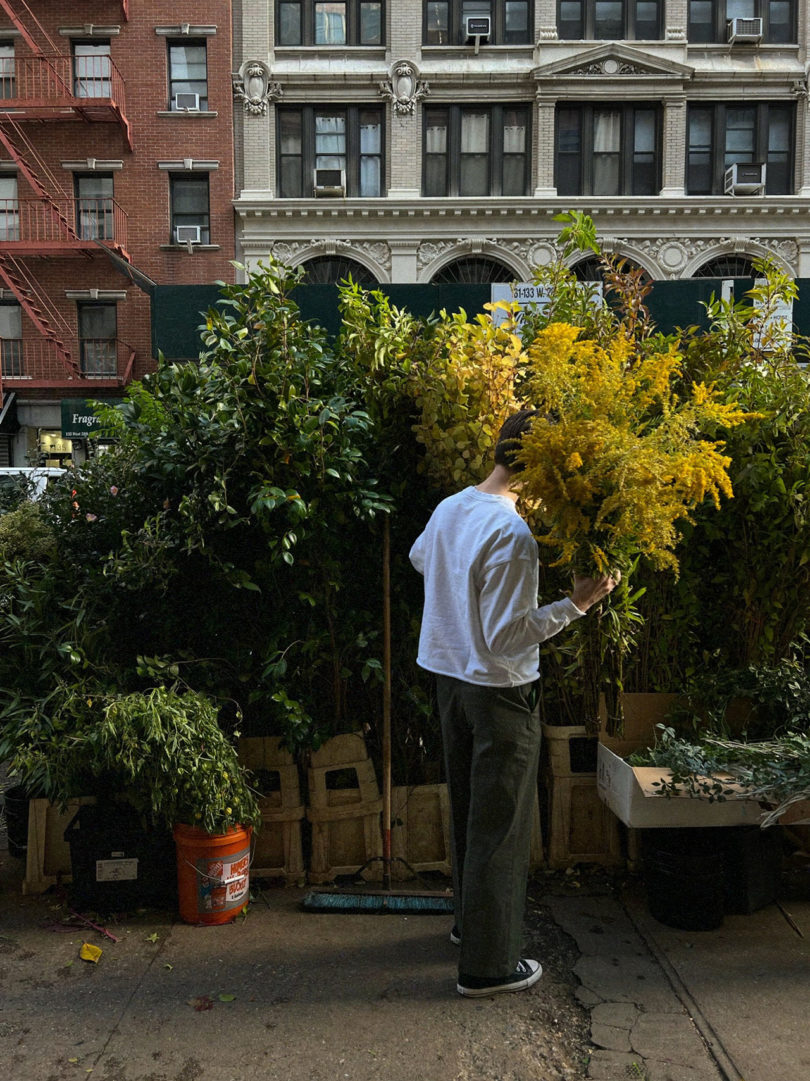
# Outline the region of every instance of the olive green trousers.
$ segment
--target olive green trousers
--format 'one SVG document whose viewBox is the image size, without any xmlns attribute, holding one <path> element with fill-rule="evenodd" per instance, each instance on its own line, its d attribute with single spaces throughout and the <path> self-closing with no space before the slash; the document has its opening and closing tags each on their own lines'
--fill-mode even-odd
<svg viewBox="0 0 810 1081">
<path fill-rule="evenodd" d="M 510 688 L 476 686 L 447 676 L 437 676 L 437 692 L 451 809 L 452 861 L 456 922 L 462 937 L 459 971 L 463 976 L 500 977 L 512 974 L 520 957 L 540 748 L 539 683 Z"/>
</svg>

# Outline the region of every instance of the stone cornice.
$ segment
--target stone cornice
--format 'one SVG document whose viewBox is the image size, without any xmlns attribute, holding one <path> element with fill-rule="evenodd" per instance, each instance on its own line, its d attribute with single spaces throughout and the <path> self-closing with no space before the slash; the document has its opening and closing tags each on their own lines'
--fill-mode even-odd
<svg viewBox="0 0 810 1081">
<path fill-rule="evenodd" d="M 665 197 L 655 200 L 629 202 L 622 198 L 571 197 L 551 199 L 523 198 L 462 199 L 458 198 L 407 200 L 385 199 L 236 199 L 233 205 L 239 218 L 307 218 L 313 220 L 324 218 L 401 218 L 408 219 L 431 217 L 455 219 L 472 218 L 550 218 L 564 210 L 586 209 L 593 218 L 635 219 L 673 217 L 705 218 L 716 222 L 724 217 L 746 219 L 751 222 L 781 218 L 791 219 L 791 228 L 796 228 L 796 219 L 805 215 L 810 233 L 810 196 L 790 196 L 754 197 Z M 650 225 L 655 230 L 661 226 Z"/>
</svg>

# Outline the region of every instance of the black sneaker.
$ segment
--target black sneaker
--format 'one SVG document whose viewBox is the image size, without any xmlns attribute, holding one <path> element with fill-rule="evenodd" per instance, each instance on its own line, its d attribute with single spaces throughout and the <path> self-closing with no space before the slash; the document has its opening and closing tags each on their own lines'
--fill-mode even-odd
<svg viewBox="0 0 810 1081">
<path fill-rule="evenodd" d="M 500 993 L 516 992 L 530 987 L 539 980 L 542 974 L 542 968 L 539 962 L 529 959 L 520 959 L 514 972 L 506 978 L 494 977 L 479 977 L 459 975 L 457 990 L 461 995 L 469 997 L 483 997 Z"/>
<path fill-rule="evenodd" d="M 460 946 L 461 944 L 461 934 L 460 930 L 455 923 L 451 930 L 449 935 L 450 941 L 453 945 Z"/>
</svg>

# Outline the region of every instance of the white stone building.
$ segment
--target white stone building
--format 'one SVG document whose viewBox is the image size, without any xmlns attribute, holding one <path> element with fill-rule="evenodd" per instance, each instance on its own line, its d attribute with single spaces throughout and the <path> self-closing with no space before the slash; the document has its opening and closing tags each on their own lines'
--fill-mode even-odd
<svg viewBox="0 0 810 1081">
<path fill-rule="evenodd" d="M 270 254 L 291 265 L 307 264 L 311 281 L 331 281 L 351 269 L 381 283 L 529 280 L 533 266 L 550 261 L 560 211 L 577 208 L 593 216 L 602 241 L 658 279 L 745 274 L 752 258 L 769 253 L 794 277 L 810 277 L 810 139 L 808 135 L 808 5 L 795 0 L 243 0 L 235 4 L 237 252 L 248 266 Z"/>
</svg>

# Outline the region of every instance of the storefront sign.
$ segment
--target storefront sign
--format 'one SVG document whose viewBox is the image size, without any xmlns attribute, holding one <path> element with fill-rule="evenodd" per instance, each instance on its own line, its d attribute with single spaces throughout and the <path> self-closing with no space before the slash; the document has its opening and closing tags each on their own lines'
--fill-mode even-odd
<svg viewBox="0 0 810 1081">
<path fill-rule="evenodd" d="M 61 403 L 61 418 L 62 436 L 67 439 L 85 439 L 100 428 L 100 422 L 94 411 L 92 400 L 78 399 L 63 399 Z M 105 399 L 105 404 L 116 405 L 121 399 Z"/>
</svg>

